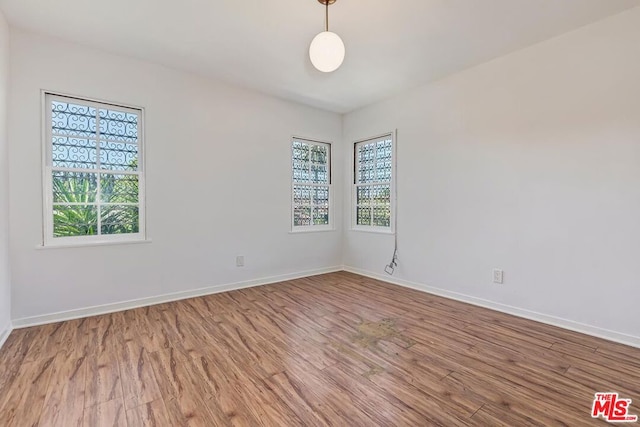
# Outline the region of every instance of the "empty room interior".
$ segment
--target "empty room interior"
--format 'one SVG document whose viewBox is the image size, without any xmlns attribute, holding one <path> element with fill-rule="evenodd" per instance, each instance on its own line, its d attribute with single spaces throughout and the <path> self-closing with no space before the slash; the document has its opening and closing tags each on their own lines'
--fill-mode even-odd
<svg viewBox="0 0 640 427">
<path fill-rule="evenodd" d="M 282 0 L 82 1 L 0 0 L 0 426 L 424 426 L 635 425 L 640 415 L 640 0 Z"/>
</svg>

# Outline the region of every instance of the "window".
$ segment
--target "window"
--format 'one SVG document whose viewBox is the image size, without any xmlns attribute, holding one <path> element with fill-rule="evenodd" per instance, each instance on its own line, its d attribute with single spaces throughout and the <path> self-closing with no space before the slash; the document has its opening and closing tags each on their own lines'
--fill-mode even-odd
<svg viewBox="0 0 640 427">
<path fill-rule="evenodd" d="M 331 201 L 331 144 L 295 138 L 292 142 L 292 227 L 293 231 L 302 231 L 330 229 L 332 222 L 330 205 Z"/>
<path fill-rule="evenodd" d="M 354 143 L 354 217 L 353 222 L 355 229 L 392 232 L 393 199 L 394 151 L 394 139 L 392 133 L 380 137 Z"/>
<path fill-rule="evenodd" d="M 142 154 L 142 110 L 46 93 L 44 97 L 45 138 L 44 197 L 45 214 L 44 221 L 44 245 L 61 245 L 109 241 L 144 240 L 144 180 Z"/>
</svg>

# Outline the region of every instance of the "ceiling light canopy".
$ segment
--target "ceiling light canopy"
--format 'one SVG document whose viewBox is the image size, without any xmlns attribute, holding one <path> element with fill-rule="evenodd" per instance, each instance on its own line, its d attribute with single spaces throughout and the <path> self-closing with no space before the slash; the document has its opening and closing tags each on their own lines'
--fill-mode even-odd
<svg viewBox="0 0 640 427">
<path fill-rule="evenodd" d="M 337 34 L 329 31 L 329 22 L 328 9 L 329 5 L 333 4 L 337 0 L 318 0 L 321 4 L 325 5 L 326 20 L 325 31 L 316 35 L 311 43 L 309 51 L 310 59 L 315 68 L 322 72 L 332 72 L 339 68 L 343 61 L 345 56 L 345 47 L 343 42 Z"/>
</svg>

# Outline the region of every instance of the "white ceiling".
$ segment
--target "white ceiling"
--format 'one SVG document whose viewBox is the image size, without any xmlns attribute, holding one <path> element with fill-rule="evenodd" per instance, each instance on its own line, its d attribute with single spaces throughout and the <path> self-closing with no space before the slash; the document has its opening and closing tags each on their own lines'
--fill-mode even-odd
<svg viewBox="0 0 640 427">
<path fill-rule="evenodd" d="M 346 58 L 339 71 L 324 75 L 313 68 L 308 58 L 308 44 L 324 25 L 324 8 L 316 0 L 0 0 L 0 7 L 12 25 L 44 34 L 210 76 L 284 98 L 337 112 L 347 112 L 400 92 L 571 30 L 640 4 L 639 0 L 338 0 L 330 9 L 330 29 L 343 37 L 347 50 Z"/>
</svg>

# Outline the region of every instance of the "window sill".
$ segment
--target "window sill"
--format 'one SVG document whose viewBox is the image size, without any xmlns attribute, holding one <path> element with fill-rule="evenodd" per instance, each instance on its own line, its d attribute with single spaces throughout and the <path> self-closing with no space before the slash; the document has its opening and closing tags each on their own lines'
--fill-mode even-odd
<svg viewBox="0 0 640 427">
<path fill-rule="evenodd" d="M 79 243 L 69 244 L 54 244 L 44 245 L 40 244 L 36 246 L 37 250 L 77 248 L 83 247 L 104 246 L 126 245 L 139 244 L 143 244 L 152 243 L 152 239 L 142 239 L 140 240 L 133 240 L 111 241 L 100 241 Z"/>
<path fill-rule="evenodd" d="M 370 228 L 372 229 L 366 228 L 352 228 L 348 231 L 354 232 L 373 233 L 373 234 L 394 235 L 395 235 L 395 231 L 388 229 Z"/>
<path fill-rule="evenodd" d="M 309 229 L 295 230 L 291 230 L 287 233 L 292 234 L 297 234 L 316 233 L 333 232 L 337 231 L 336 228 L 323 228 L 321 229 Z"/>
</svg>

